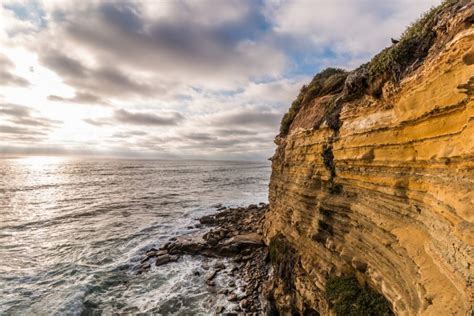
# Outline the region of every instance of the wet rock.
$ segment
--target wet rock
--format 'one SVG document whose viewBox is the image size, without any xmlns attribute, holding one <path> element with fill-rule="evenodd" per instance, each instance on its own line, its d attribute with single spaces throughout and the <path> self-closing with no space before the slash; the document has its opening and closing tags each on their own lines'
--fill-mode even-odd
<svg viewBox="0 0 474 316">
<path fill-rule="evenodd" d="M 227 296 L 228 301 L 233 302 L 237 301 L 238 299 L 238 297 L 236 293 L 233 293 L 229 294 L 228 298 Z"/>
<path fill-rule="evenodd" d="M 251 303 L 250 300 L 244 299 L 242 299 L 239 304 L 241 308 L 245 310 L 245 309 L 249 309 L 251 307 Z"/>
<path fill-rule="evenodd" d="M 168 253 L 167 252 L 166 250 L 157 250 L 153 248 L 153 250 L 150 250 L 146 252 L 146 255 L 148 258 L 160 256 Z"/>
<path fill-rule="evenodd" d="M 170 248 L 169 247 L 173 244 L 170 242 L 168 242 L 166 243 L 158 249 L 162 250 L 166 250 Z"/>
<path fill-rule="evenodd" d="M 211 281 L 207 280 L 206 283 L 207 285 L 211 287 L 215 287 L 216 285 L 217 284 L 213 281 Z"/>
<path fill-rule="evenodd" d="M 178 260 L 178 256 L 168 255 L 170 254 L 164 254 L 164 255 L 157 257 L 156 260 L 155 265 L 158 266 L 166 264 L 170 262 L 174 262 Z"/>
<path fill-rule="evenodd" d="M 218 240 L 212 237 L 210 237 L 207 241 L 208 244 L 212 246 L 216 246 L 218 244 Z"/>
<path fill-rule="evenodd" d="M 150 270 L 151 266 L 150 263 L 146 262 L 147 263 L 142 264 L 136 273 L 141 274 L 149 270 Z"/>
<path fill-rule="evenodd" d="M 147 256 L 149 252 L 155 252 L 159 250 L 153 247 L 149 249 L 146 253 Z"/>
<path fill-rule="evenodd" d="M 175 238 L 160 248 L 161 253 L 154 249 L 149 249 L 156 251 L 148 254 L 156 258 L 156 264 L 159 265 L 178 260 L 179 255 L 197 255 L 207 257 L 230 257 L 233 262 L 230 267 L 223 262 L 217 262 L 203 279 L 208 287 L 208 291 L 222 295 L 226 295 L 228 300 L 240 303 L 233 306 L 232 312 L 245 310 L 247 314 L 254 311 L 263 311 L 264 307 L 262 302 L 258 299 L 269 268 L 268 253 L 262 241 L 262 221 L 268 208 L 265 203 L 244 208 L 224 208 L 215 214 L 202 217 L 196 227 L 203 225 L 209 226 L 212 228 L 204 234 L 195 232 Z M 236 283 L 233 279 L 228 283 L 228 287 L 217 291 L 215 279 L 219 271 L 222 271 L 235 279 L 244 281 L 246 286 L 239 290 L 245 293 L 245 297 L 240 297 L 228 289 L 236 289 Z M 193 275 L 198 276 L 202 275 L 202 270 L 209 270 L 209 261 L 204 261 L 199 269 L 193 271 Z M 146 259 L 144 264 L 150 262 Z"/>
<path fill-rule="evenodd" d="M 225 267 L 224 263 L 220 262 L 221 263 L 218 263 L 214 265 L 214 269 L 218 270 L 219 271 L 225 269 Z"/>
<path fill-rule="evenodd" d="M 199 222 L 202 224 L 211 224 L 215 222 L 215 220 L 214 216 L 210 215 L 211 216 L 205 216 L 199 219 Z"/>
<path fill-rule="evenodd" d="M 264 246 L 262 238 L 262 235 L 255 233 L 247 233 L 249 234 L 245 234 L 237 235 L 227 240 L 226 241 L 224 245 L 227 245 L 232 244 L 240 248 L 253 247 L 260 247 Z"/>
<path fill-rule="evenodd" d="M 207 281 L 211 281 L 215 278 L 217 274 L 217 270 L 214 271 L 206 275 L 206 279 Z"/>
<path fill-rule="evenodd" d="M 221 289 L 217 292 L 217 294 L 221 294 L 226 295 L 229 293 L 229 289 L 225 288 Z"/>
<path fill-rule="evenodd" d="M 242 259 L 242 261 L 250 261 L 248 260 L 252 259 L 252 255 L 246 255 L 248 256 L 243 256 Z"/>
</svg>

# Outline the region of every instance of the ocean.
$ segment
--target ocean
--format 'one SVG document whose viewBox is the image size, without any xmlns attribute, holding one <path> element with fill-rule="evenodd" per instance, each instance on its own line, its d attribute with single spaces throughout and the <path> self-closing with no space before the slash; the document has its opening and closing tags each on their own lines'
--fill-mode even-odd
<svg viewBox="0 0 474 316">
<path fill-rule="evenodd" d="M 177 262 L 154 268 L 149 272 L 139 275 L 137 270 L 146 249 L 159 246 L 171 238 L 196 231 L 197 218 L 216 211 L 220 204 L 227 206 L 245 206 L 252 203 L 267 202 L 268 184 L 271 169 L 269 162 L 191 161 L 81 159 L 31 157 L 32 158 L 0 159 L 0 315 L 17 315 L 21 314 L 76 315 L 131 313 L 144 313 L 168 315 L 209 315 L 214 311 L 217 295 L 193 272 L 201 266 L 203 258 L 185 256 Z"/>
</svg>

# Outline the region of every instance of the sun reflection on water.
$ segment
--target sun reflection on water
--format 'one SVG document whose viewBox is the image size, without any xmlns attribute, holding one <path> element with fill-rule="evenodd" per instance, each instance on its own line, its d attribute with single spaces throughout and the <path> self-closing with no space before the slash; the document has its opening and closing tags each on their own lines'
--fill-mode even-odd
<svg viewBox="0 0 474 316">
<path fill-rule="evenodd" d="M 46 220 L 52 216 L 58 210 L 57 206 L 57 202 L 61 197 L 65 193 L 60 185 L 68 182 L 67 175 L 64 171 L 67 165 L 68 158 L 64 157 L 38 156 L 28 156 L 0 161 L 0 172 L 9 174 L 8 178 L 0 179 L 0 189 L 8 189 L 3 193 L 4 197 L 0 203 L 2 210 L 0 214 L 6 217 L 6 213 L 10 213 L 10 218 L 20 217 L 24 220 Z"/>
<path fill-rule="evenodd" d="M 56 165 L 61 164 L 68 160 L 70 158 L 65 157 L 51 156 L 25 156 L 27 157 L 22 157 L 14 159 L 12 160 L 18 165 L 30 166 L 32 168 L 40 168 L 46 165 Z"/>
</svg>

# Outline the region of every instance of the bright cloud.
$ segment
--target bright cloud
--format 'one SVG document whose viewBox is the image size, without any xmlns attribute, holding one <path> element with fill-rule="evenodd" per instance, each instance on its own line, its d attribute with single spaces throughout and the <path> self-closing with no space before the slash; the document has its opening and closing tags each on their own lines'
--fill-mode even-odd
<svg viewBox="0 0 474 316">
<path fill-rule="evenodd" d="M 323 67 L 336 66 L 350 68 L 368 60 L 374 53 L 390 43 L 390 37 L 398 37 L 407 24 L 439 0 L 399 1 L 341 0 L 295 1 L 210 0 L 148 1 L 26 1 L 2 1 L 0 8 L 0 154 L 43 154 L 110 155 L 157 158 L 263 159 L 271 156 L 274 148 L 272 140 L 277 132 L 280 119 L 301 86 Z"/>
</svg>

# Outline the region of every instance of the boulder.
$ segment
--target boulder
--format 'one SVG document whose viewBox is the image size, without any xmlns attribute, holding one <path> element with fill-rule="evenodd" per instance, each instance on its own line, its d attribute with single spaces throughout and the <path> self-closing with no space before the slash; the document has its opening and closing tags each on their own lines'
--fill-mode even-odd
<svg viewBox="0 0 474 316">
<path fill-rule="evenodd" d="M 244 249 L 248 247 L 260 247 L 264 246 L 263 240 L 262 239 L 262 235 L 255 233 L 249 233 L 247 234 L 242 234 L 234 236 L 227 240 L 222 244 L 225 246 L 232 245 L 237 247 L 241 249 Z"/>
<path fill-rule="evenodd" d="M 166 264 L 170 262 L 174 262 L 178 260 L 179 257 L 178 256 L 168 255 L 170 254 L 165 254 L 156 258 L 156 262 L 155 265 L 158 266 Z"/>
<path fill-rule="evenodd" d="M 233 293 L 229 294 L 228 298 L 227 296 L 228 301 L 233 302 L 237 301 L 238 299 L 238 297 L 236 293 Z"/>
</svg>

